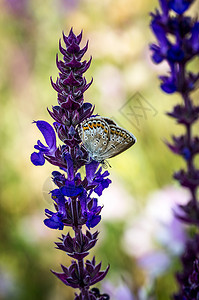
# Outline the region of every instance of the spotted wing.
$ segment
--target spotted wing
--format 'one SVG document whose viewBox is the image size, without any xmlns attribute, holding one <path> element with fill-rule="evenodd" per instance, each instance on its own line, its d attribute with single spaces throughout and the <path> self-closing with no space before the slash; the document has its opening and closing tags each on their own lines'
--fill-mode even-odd
<svg viewBox="0 0 199 300">
<path fill-rule="evenodd" d="M 82 123 L 78 129 L 79 134 L 84 145 L 87 150 L 93 159 L 98 161 L 102 161 L 101 156 L 105 151 L 106 153 L 106 149 L 108 145 L 109 137 L 110 133 L 110 129 L 106 121 L 100 117 L 95 117 L 86 120 Z"/>
<path fill-rule="evenodd" d="M 110 125 L 110 134 L 108 146 L 103 154 L 103 160 L 113 157 L 123 152 L 132 146 L 136 141 L 136 139 L 134 135 L 126 130 L 120 127 L 114 125 Z"/>
</svg>

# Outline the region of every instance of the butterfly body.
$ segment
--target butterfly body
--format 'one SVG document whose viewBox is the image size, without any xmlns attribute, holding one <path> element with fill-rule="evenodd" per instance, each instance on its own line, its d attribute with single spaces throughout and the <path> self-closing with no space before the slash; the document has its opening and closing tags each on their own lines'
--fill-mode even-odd
<svg viewBox="0 0 199 300">
<path fill-rule="evenodd" d="M 111 119 L 99 117 L 93 117 L 84 121 L 80 124 L 78 128 L 78 132 L 82 141 L 82 142 L 89 154 L 92 159 L 98 162 L 102 162 L 106 159 L 113 157 L 121 153 L 131 147 L 136 141 L 136 139 L 133 134 L 124 129 L 120 127 L 113 121 Z"/>
</svg>

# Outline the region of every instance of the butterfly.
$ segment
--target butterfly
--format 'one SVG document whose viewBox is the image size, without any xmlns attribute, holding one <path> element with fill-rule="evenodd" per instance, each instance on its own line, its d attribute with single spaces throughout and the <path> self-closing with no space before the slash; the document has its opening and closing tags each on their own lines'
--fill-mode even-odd
<svg viewBox="0 0 199 300">
<path fill-rule="evenodd" d="M 84 146 L 92 159 L 98 162 L 103 163 L 107 159 L 111 158 L 123 152 L 132 146 L 136 141 L 136 139 L 134 135 L 126 130 L 120 127 L 112 120 L 108 118 L 98 117 L 92 117 L 85 120 L 78 126 L 78 132 Z"/>
</svg>

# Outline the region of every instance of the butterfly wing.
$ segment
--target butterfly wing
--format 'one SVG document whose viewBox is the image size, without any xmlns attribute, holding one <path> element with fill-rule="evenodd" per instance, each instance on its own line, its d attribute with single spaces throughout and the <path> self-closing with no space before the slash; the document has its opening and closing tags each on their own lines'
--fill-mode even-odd
<svg viewBox="0 0 199 300">
<path fill-rule="evenodd" d="M 85 147 L 89 153 L 92 158 L 97 161 L 101 161 L 104 159 L 102 158 L 101 157 L 102 153 L 106 152 L 106 149 L 108 145 L 109 141 L 110 129 L 106 121 L 100 117 L 98 118 L 96 117 L 85 120 L 78 128 L 78 131 L 81 139 Z"/>
<path fill-rule="evenodd" d="M 108 145 L 105 151 L 102 156 L 103 161 L 104 160 L 110 158 L 111 158 L 123 152 L 131 147 L 136 141 L 136 139 L 134 135 L 126 130 L 116 125 L 110 125 L 110 133 Z"/>
</svg>

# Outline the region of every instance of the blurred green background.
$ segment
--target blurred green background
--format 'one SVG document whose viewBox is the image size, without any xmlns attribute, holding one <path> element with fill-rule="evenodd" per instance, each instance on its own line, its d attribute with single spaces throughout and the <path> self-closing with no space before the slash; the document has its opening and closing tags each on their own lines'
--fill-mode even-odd
<svg viewBox="0 0 199 300">
<path fill-rule="evenodd" d="M 164 113 L 170 111 L 173 105 L 182 101 L 178 96 L 168 96 L 162 93 L 159 87 L 158 75 L 167 73 L 167 66 L 163 64 L 156 66 L 151 63 L 148 44 L 155 40 L 149 29 L 149 12 L 154 11 L 158 1 L 112 0 L 0 0 L 0 96 L 0 271 L 0 300 L 29 300 L 68 300 L 73 299 L 73 289 L 64 286 L 48 269 L 60 270 L 60 262 L 68 266 L 70 262 L 66 255 L 54 249 L 54 242 L 62 233 L 46 228 L 43 223 L 45 208 L 51 209 L 52 205 L 48 193 L 52 188 L 50 173 L 57 168 L 46 163 L 44 167 L 34 167 L 29 160 L 35 142 L 42 137 L 31 121 L 42 119 L 53 123 L 45 108 L 56 104 L 56 93 L 51 87 L 49 77 L 56 79 L 58 72 L 55 63 L 55 58 L 58 51 L 58 41 L 62 36 L 62 31 L 68 34 L 71 26 L 77 35 L 83 29 L 82 47 L 89 39 L 89 49 L 85 58 L 93 57 L 92 64 L 86 75 L 87 81 L 94 80 L 84 99 L 96 105 L 95 113 L 111 118 L 130 131 L 137 137 L 138 143 L 128 151 L 109 161 L 112 185 L 99 200 L 104 206 L 102 213 L 102 221 L 98 227 L 100 231 L 99 241 L 92 253 L 96 255 L 97 261 L 103 260 L 104 268 L 110 262 L 111 268 L 102 289 L 108 290 L 107 286 L 113 290 L 121 283 L 125 283 L 134 294 L 146 293 L 152 289 L 158 300 L 169 299 L 169 294 L 176 289 L 172 271 L 179 267 L 173 252 L 169 254 L 171 259 L 169 266 L 155 276 L 148 273 L 138 263 L 134 244 L 142 242 L 144 249 L 146 240 L 150 238 L 151 252 L 160 248 L 168 253 L 168 248 L 153 238 L 152 231 L 147 236 L 146 231 L 130 236 L 133 243 L 129 242 L 129 229 L 134 227 L 134 233 L 138 232 L 134 223 L 141 219 L 147 230 L 152 226 L 146 216 L 146 207 L 155 194 L 162 201 L 178 189 L 172 179 L 172 173 L 184 165 L 183 161 L 169 152 L 164 143 L 172 135 L 183 131 Z M 192 8 L 192 14 L 199 10 L 197 2 Z M 199 64 L 194 62 L 190 67 L 197 69 Z M 180 199 L 188 196 L 180 190 Z M 160 208 L 160 217 L 164 217 L 164 211 Z M 117 292 L 113 293 L 112 299 L 117 299 Z M 197 99 L 199 93 L 194 93 L 192 98 Z M 157 201 L 151 211 L 156 210 Z M 145 106 L 144 112 L 139 105 Z"/>
</svg>

